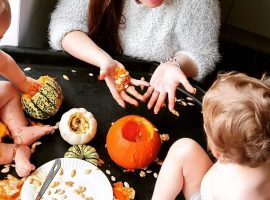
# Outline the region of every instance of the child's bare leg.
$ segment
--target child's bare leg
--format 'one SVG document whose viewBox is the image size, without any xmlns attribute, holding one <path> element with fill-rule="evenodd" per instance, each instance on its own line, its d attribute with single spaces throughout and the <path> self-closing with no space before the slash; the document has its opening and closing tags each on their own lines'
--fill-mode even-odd
<svg viewBox="0 0 270 200">
<path fill-rule="evenodd" d="M 0 158 L 0 164 L 5 164 L 12 163 L 14 158 L 15 162 L 15 169 L 19 177 L 24 177 L 28 176 L 31 172 L 31 171 L 35 169 L 35 166 L 30 163 L 31 150 L 30 149 L 28 146 L 22 145 L 10 144 L 0 143 L 0 153 L 1 151 Z"/>
<path fill-rule="evenodd" d="M 37 126 L 27 127 L 27 121 L 25 117 L 21 106 L 20 97 L 16 89 L 9 82 L 3 81 L 0 84 L 0 114 L 2 122 L 6 124 L 10 131 L 11 135 L 14 140 L 14 143 L 19 144 L 24 144 L 29 145 L 40 138 L 44 135 L 54 131 L 53 127 L 46 126 L 42 127 L 43 126 Z"/>
<path fill-rule="evenodd" d="M 152 198 L 154 200 L 174 200 L 181 191 L 183 191 L 186 200 L 190 199 L 193 194 L 200 191 L 200 185 L 203 178 L 205 174 L 212 165 L 212 162 L 208 156 L 205 152 L 200 146 L 200 145 L 191 139 L 184 138 L 175 142 L 170 149 L 166 157 L 162 166 L 157 180 Z"/>
</svg>

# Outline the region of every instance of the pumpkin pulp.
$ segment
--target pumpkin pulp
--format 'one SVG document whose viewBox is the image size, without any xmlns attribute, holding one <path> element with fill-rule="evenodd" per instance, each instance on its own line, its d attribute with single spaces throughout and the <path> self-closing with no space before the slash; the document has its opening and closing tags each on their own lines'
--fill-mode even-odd
<svg viewBox="0 0 270 200">
<path fill-rule="evenodd" d="M 71 130 L 77 134 L 84 134 L 88 132 L 89 128 L 89 123 L 88 119 L 84 116 L 84 114 L 80 112 L 77 112 L 71 115 L 68 123 Z"/>
<path fill-rule="evenodd" d="M 131 142 L 142 142 L 150 140 L 152 138 L 153 132 L 151 129 L 150 125 L 146 124 L 146 122 L 143 122 L 139 119 L 128 119 L 124 124 L 122 128 L 122 137 Z"/>
</svg>

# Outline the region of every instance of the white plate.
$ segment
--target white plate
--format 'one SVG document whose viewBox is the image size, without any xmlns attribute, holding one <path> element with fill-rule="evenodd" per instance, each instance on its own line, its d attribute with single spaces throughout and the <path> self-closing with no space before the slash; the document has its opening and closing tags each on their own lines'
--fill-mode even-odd
<svg viewBox="0 0 270 200">
<path fill-rule="evenodd" d="M 91 197 L 95 200 L 113 200 L 113 194 L 112 187 L 109 181 L 105 175 L 100 169 L 88 162 L 79 159 L 73 158 L 61 158 L 61 168 L 55 176 L 50 185 L 44 194 L 42 199 L 46 200 L 50 200 L 54 198 L 58 200 L 65 199 L 67 200 L 84 199 L 73 191 L 79 187 L 79 186 L 86 187 L 86 191 L 83 193 L 85 198 L 87 197 Z M 33 172 L 26 180 L 22 188 L 21 193 L 21 200 L 35 200 L 37 194 L 41 187 L 34 183 L 29 183 L 32 181 L 43 184 L 44 181 L 55 160 L 53 160 L 43 165 Z M 71 181 L 75 184 L 71 187 L 67 186 L 66 183 L 67 181 Z M 71 174 L 74 169 L 76 170 L 76 175 L 72 178 Z M 60 184 L 53 188 L 52 186 L 55 182 L 59 182 Z M 60 194 L 59 190 L 64 190 L 64 194 Z M 61 175 L 60 171 L 63 171 L 63 174 Z M 51 194 L 48 194 L 50 190 Z M 87 172 L 92 171 L 89 173 Z"/>
</svg>

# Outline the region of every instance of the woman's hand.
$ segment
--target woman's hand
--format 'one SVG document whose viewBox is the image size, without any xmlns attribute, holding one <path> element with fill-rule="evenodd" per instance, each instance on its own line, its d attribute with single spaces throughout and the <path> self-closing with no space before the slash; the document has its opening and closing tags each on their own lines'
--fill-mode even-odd
<svg viewBox="0 0 270 200">
<path fill-rule="evenodd" d="M 109 64 L 105 65 L 107 67 L 102 67 L 101 66 L 99 79 L 101 80 L 105 80 L 106 83 L 113 97 L 121 107 L 125 107 L 125 102 L 127 102 L 133 105 L 138 106 L 138 103 L 136 99 L 138 99 L 142 101 L 144 100 L 143 96 L 137 92 L 134 86 L 149 86 L 149 83 L 145 81 L 134 79 L 128 76 L 128 82 L 125 86 L 123 90 L 119 90 L 119 88 L 117 84 L 116 83 L 115 77 L 115 73 L 117 69 L 121 68 L 125 71 L 126 71 L 123 65 L 117 61 L 113 59 Z M 130 97 L 132 96 L 136 98 L 134 98 Z M 127 95 L 130 94 L 131 96 Z"/>
<path fill-rule="evenodd" d="M 41 87 L 42 85 L 36 80 L 30 77 L 26 77 L 22 83 L 18 85 L 17 86 L 17 87 L 22 93 L 31 95 L 32 96 L 36 94 Z"/>
<path fill-rule="evenodd" d="M 153 74 L 150 81 L 150 86 L 146 92 L 143 96 L 145 100 L 151 96 L 151 97 L 148 103 L 148 109 L 151 109 L 155 103 L 154 109 L 154 113 L 157 114 L 162 107 L 167 96 L 168 94 L 168 107 L 171 112 L 174 109 L 176 88 L 177 88 L 179 84 L 182 84 L 187 91 L 191 93 L 195 93 L 195 88 L 192 87 L 192 86 L 187 79 L 187 78 L 179 66 L 172 62 L 169 62 L 165 63 L 161 63 L 157 68 Z"/>
</svg>

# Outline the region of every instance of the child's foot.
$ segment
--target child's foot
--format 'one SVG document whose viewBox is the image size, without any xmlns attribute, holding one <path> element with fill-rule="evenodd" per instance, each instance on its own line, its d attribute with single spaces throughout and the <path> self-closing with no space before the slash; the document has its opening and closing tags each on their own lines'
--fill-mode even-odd
<svg viewBox="0 0 270 200">
<path fill-rule="evenodd" d="M 31 151 L 29 147 L 24 145 L 18 145 L 17 148 L 15 156 L 15 169 L 18 175 L 18 176 L 23 177 L 29 176 L 31 172 L 31 171 L 35 169 L 35 166 L 32 164 L 30 162 Z"/>
<path fill-rule="evenodd" d="M 27 127 L 23 127 L 19 129 L 19 131 L 15 132 L 17 133 L 13 135 L 14 143 L 16 144 L 20 144 L 29 145 L 36 141 L 43 136 L 50 133 L 52 133 L 56 130 L 52 127 L 50 126 L 31 126 Z"/>
</svg>

